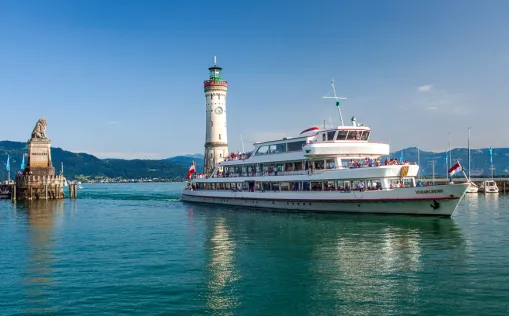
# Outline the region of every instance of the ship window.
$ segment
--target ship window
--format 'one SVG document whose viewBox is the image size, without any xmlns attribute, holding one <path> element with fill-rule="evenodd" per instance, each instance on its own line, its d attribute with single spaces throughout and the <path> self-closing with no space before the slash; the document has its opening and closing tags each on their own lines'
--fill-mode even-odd
<svg viewBox="0 0 509 316">
<path fill-rule="evenodd" d="M 328 141 L 333 141 L 334 139 L 334 137 L 336 133 L 336 131 L 330 131 L 328 132 L 327 133 L 327 137 Z"/>
<path fill-rule="evenodd" d="M 284 144 L 280 144 L 270 145 L 269 149 L 269 153 L 279 153 L 286 152 L 286 144 L 282 143 Z"/>
<path fill-rule="evenodd" d="M 322 141 L 324 141 L 325 143 L 326 139 L 326 133 L 322 133 Z"/>
<path fill-rule="evenodd" d="M 326 160 L 326 169 L 334 169 L 335 167 L 335 163 L 333 159 L 328 160 L 330 159 Z"/>
<path fill-rule="evenodd" d="M 368 140 L 370 132 L 366 131 L 364 131 L 361 136 L 361 140 Z"/>
<path fill-rule="evenodd" d="M 258 155 L 267 154 L 269 149 L 269 146 L 263 146 L 259 148 L 256 153 Z"/>
<path fill-rule="evenodd" d="M 346 140 L 348 132 L 348 131 L 341 130 L 337 132 L 336 140 Z"/>
<path fill-rule="evenodd" d="M 335 189 L 335 182 L 333 181 L 325 181 L 324 186 L 324 190 L 327 191 L 334 191 Z"/>
<path fill-rule="evenodd" d="M 311 190 L 314 191 L 322 191 L 322 184 L 324 183 L 320 182 L 311 182 Z"/>
<path fill-rule="evenodd" d="M 299 141 L 297 142 L 291 142 L 287 143 L 287 151 L 290 152 L 297 151 L 301 151 L 303 146 L 307 143 L 304 141 Z"/>
<path fill-rule="evenodd" d="M 361 132 L 357 131 L 350 131 L 348 134 L 347 139 L 350 140 L 360 140 L 360 136 Z"/>
<path fill-rule="evenodd" d="M 315 169 L 320 170 L 324 169 L 324 162 L 322 161 L 315 161 L 314 163 Z"/>
</svg>

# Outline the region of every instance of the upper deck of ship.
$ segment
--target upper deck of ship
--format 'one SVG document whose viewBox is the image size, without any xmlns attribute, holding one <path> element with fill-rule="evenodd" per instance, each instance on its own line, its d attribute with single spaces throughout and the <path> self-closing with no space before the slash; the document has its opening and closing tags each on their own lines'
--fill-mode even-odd
<svg viewBox="0 0 509 316">
<path fill-rule="evenodd" d="M 249 164 L 264 163 L 276 161 L 287 161 L 307 159 L 316 159 L 328 157 L 361 158 L 367 157 L 374 158 L 389 155 L 389 145 L 384 143 L 370 143 L 369 138 L 372 130 L 366 126 L 356 124 L 355 118 L 352 118 L 352 125 L 320 129 L 316 127 L 309 128 L 301 132 L 298 137 L 286 137 L 281 139 L 254 143 L 254 148 L 251 153 L 238 155 L 234 154 L 218 164 L 222 166 L 229 166 L 243 164 Z"/>
</svg>

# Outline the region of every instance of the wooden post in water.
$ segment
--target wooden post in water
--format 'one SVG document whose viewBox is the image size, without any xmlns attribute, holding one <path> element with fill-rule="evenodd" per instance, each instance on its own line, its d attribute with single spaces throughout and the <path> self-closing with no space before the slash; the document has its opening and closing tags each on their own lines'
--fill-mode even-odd
<svg viewBox="0 0 509 316">
<path fill-rule="evenodd" d="M 14 184 L 12 185 L 11 194 L 11 200 L 15 201 L 16 199 L 16 185 Z"/>
<path fill-rule="evenodd" d="M 78 197 L 77 192 L 77 184 L 73 185 L 75 186 L 74 193 L 76 199 Z"/>
<path fill-rule="evenodd" d="M 48 185 L 46 182 L 45 187 L 45 199 L 48 200 Z"/>
</svg>

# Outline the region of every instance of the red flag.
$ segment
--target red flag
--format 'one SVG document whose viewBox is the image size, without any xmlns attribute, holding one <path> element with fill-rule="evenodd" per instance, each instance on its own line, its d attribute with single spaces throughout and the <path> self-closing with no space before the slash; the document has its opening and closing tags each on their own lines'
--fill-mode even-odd
<svg viewBox="0 0 509 316">
<path fill-rule="evenodd" d="M 188 173 L 187 174 L 187 179 L 191 179 L 190 178 L 193 173 L 195 173 L 195 164 L 193 163 L 189 169 Z"/>
<path fill-rule="evenodd" d="M 455 165 L 450 168 L 448 172 L 450 176 L 454 175 L 455 173 L 460 172 L 463 170 L 460 164 L 459 163 L 458 161 Z"/>
</svg>

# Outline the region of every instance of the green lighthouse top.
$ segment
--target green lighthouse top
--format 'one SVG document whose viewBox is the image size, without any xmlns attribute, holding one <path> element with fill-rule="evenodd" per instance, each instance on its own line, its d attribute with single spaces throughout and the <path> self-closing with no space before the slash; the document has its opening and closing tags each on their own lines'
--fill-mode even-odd
<svg viewBox="0 0 509 316">
<path fill-rule="evenodd" d="M 212 80 L 217 81 L 221 81 L 221 72 L 222 68 L 217 66 L 216 63 L 216 56 L 214 56 L 214 66 L 209 68 L 210 78 Z"/>
</svg>

